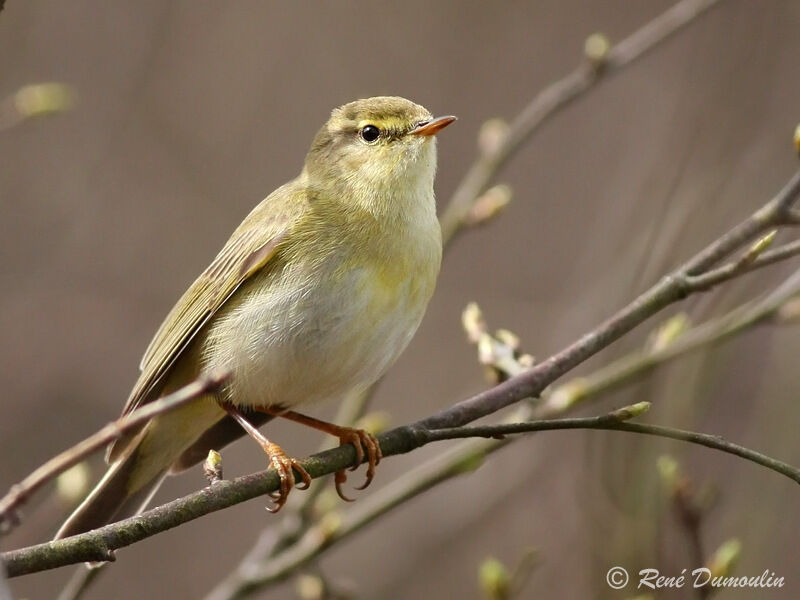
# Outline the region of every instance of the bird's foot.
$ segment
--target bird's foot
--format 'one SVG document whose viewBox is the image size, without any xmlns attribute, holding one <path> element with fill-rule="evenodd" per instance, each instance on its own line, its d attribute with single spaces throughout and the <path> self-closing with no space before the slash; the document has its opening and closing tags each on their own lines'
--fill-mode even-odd
<svg viewBox="0 0 800 600">
<path fill-rule="evenodd" d="M 365 482 L 354 489 L 362 490 L 368 487 L 374 478 L 376 467 L 382 457 L 380 446 L 375 436 L 365 430 L 346 427 L 337 427 L 337 431 L 331 432 L 338 436 L 341 445 L 353 444 L 356 452 L 356 463 L 349 470 L 354 471 L 360 466 L 366 456 L 368 463 Z M 336 471 L 334 480 L 337 493 L 342 499 L 349 502 L 354 500 L 344 494 L 342 487 L 347 479 L 346 470 Z"/>
<path fill-rule="evenodd" d="M 303 490 L 308 489 L 311 483 L 311 477 L 306 470 L 297 460 L 290 457 L 276 444 L 270 442 L 263 446 L 263 447 L 269 458 L 270 464 L 276 471 L 280 479 L 280 488 L 269 494 L 274 503 L 273 507 L 266 507 L 269 512 L 276 513 L 286 504 L 289 494 L 293 487 Z M 301 484 L 296 485 L 293 470 L 300 476 Z"/>
</svg>

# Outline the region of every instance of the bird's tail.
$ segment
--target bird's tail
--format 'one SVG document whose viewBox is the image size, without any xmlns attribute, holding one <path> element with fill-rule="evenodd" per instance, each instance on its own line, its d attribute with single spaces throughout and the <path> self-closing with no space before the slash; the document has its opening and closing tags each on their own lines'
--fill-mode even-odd
<svg viewBox="0 0 800 600">
<path fill-rule="evenodd" d="M 204 399 L 199 399 L 184 406 L 153 419 L 126 446 L 90 494 L 59 529 L 55 539 L 59 539 L 88 531 L 136 514 L 144 510 L 169 471 L 182 460 L 188 449 L 194 449 L 204 432 L 217 429 L 216 425 L 226 415 L 215 402 Z"/>
<path fill-rule="evenodd" d="M 165 477 L 169 467 L 161 468 L 137 489 L 132 489 L 131 484 L 136 479 L 141 457 L 137 447 L 119 459 L 110 466 L 106 473 L 90 494 L 69 517 L 56 534 L 55 539 L 60 539 L 88 531 L 105 525 L 116 519 L 120 519 L 137 514 L 145 509 Z"/>
</svg>

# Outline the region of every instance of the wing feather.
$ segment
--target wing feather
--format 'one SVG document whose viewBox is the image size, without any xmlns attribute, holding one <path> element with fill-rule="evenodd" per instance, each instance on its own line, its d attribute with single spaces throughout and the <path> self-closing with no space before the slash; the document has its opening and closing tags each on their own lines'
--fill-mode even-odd
<svg viewBox="0 0 800 600">
<path fill-rule="evenodd" d="M 270 263 L 306 206 L 301 186 L 295 181 L 280 188 L 255 208 L 244 220 L 206 270 L 198 277 L 172 309 L 162 324 L 145 352 L 140 364 L 141 373 L 123 410 L 123 415 L 152 400 L 152 392 L 164 378 L 192 340 L 208 321 L 247 279 Z M 284 196 L 282 202 L 270 202 L 277 193 Z"/>
</svg>

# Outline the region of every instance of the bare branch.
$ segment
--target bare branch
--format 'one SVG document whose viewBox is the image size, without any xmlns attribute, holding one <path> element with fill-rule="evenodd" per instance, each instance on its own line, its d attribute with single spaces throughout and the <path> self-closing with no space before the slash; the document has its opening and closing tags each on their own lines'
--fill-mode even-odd
<svg viewBox="0 0 800 600">
<path fill-rule="evenodd" d="M 534 417 L 541 418 L 554 416 L 587 400 L 616 389 L 629 382 L 676 358 L 723 341 L 759 324 L 774 318 L 777 312 L 793 297 L 800 294 L 800 268 L 783 283 L 763 298 L 740 307 L 725 315 L 689 329 L 668 344 L 631 353 L 591 373 L 560 385 L 547 394 L 543 403 L 536 407 Z"/>
<path fill-rule="evenodd" d="M 30 495 L 47 483 L 94 452 L 104 447 L 127 431 L 201 396 L 219 388 L 228 377 L 228 373 L 211 373 L 203 376 L 196 381 L 163 398 L 148 404 L 110 423 L 89 437 L 51 459 L 31 473 L 21 482 L 12 486 L 9 492 L 0 501 L 0 527 L 10 529 L 16 521 L 15 511 Z"/>
<path fill-rule="evenodd" d="M 661 281 L 603 324 L 557 354 L 488 391 L 462 402 L 447 410 L 414 424 L 397 428 L 380 436 L 381 446 L 386 456 L 410 451 L 430 441 L 426 436 L 433 433 L 441 436 L 443 428 L 457 428 L 525 398 L 538 395 L 546 386 L 668 305 L 705 288 L 698 285 L 698 279 L 725 267 L 710 271 L 713 266 L 765 231 L 795 222 L 793 204 L 800 188 L 799 173 L 774 200 Z M 213 511 L 221 509 L 276 489 L 279 480 L 272 470 L 225 481 L 132 518 L 81 535 L 4 554 L 2 558 L 12 576 L 79 562 L 111 559 L 115 550 Z M 702 11 L 716 4 L 718 0 L 683 0 L 654 22 L 609 52 L 604 64 L 585 67 L 592 76 L 583 83 L 564 81 L 569 94 L 563 96 L 543 93 L 524 123 L 530 130 L 512 128 L 503 144 L 506 149 L 495 156 L 496 161 L 485 174 L 487 183 L 513 151 L 545 118 L 567 104 L 595 81 L 599 75 L 633 60 Z M 355 462 L 355 451 L 350 445 L 315 455 L 302 463 L 314 478 L 351 465 Z M 419 493 L 420 485 L 431 485 L 454 474 L 452 469 L 447 472 L 433 470 L 427 479 L 419 479 L 405 490 L 405 495 Z M 469 209 L 487 184 L 480 182 L 469 202 L 453 205 Z M 763 456 L 746 449 L 746 458 L 756 461 Z M 389 498 L 393 506 L 403 501 L 402 493 Z M 503 443 L 491 440 L 482 455 Z M 287 561 L 300 546 L 299 542 L 286 552 Z M 755 265 L 770 254 L 765 252 L 748 265 Z M 744 272 L 740 265 L 737 271 L 722 279 L 738 276 Z M 326 546 L 339 533 L 323 540 Z M 449 237 L 457 227 L 448 225 Z M 792 254 L 784 249 L 781 260 Z M 526 117 L 527 108 L 519 118 Z"/>
<path fill-rule="evenodd" d="M 313 526 L 309 522 L 304 529 L 287 522 L 281 522 L 281 533 L 266 532 L 245 559 L 211 591 L 205 600 L 234 600 L 283 579 L 299 567 L 314 559 L 339 541 L 355 533 L 376 519 L 414 497 L 441 483 L 478 467 L 485 457 L 519 438 L 498 439 L 472 439 L 458 445 L 416 466 L 347 511 L 333 533 L 321 525 Z M 548 394 L 544 403 L 536 406 L 524 404 L 516 411 L 511 420 L 552 418 L 625 383 L 679 356 L 721 341 L 771 319 L 786 302 L 800 292 L 800 269 L 763 299 L 742 307 L 723 317 L 690 329 L 668 345 L 635 353 L 576 381 L 565 383 Z M 470 306 L 466 312 L 465 329 L 475 335 L 474 342 L 487 331 L 477 308 Z M 504 359 L 503 365 L 512 369 L 506 375 L 519 374 L 525 367 Z"/>
<path fill-rule="evenodd" d="M 800 470 L 788 464 L 742 446 L 729 442 L 718 436 L 649 424 L 629 423 L 614 413 L 595 417 L 542 420 L 529 422 L 479 426 L 468 426 L 443 430 L 424 431 L 425 443 L 437 441 L 475 437 L 498 438 L 508 435 L 541 431 L 573 429 L 590 429 L 632 432 L 683 441 L 708 447 L 740 457 L 765 467 L 785 476 L 800 484 Z"/>
<path fill-rule="evenodd" d="M 462 426 L 526 398 L 538 396 L 549 384 L 597 353 L 667 306 L 705 289 L 695 279 L 720 260 L 728 256 L 761 233 L 774 229 L 784 223 L 786 211 L 791 209 L 800 192 L 800 172 L 798 172 L 777 196 L 756 212 L 638 297 L 612 317 L 561 351 L 526 371 L 486 391 L 447 409 L 422 421 L 419 426 L 429 429 L 441 429 Z M 731 274 L 728 278 L 740 275 L 742 271 Z"/>
<path fill-rule="evenodd" d="M 410 476 L 395 480 L 377 493 L 369 497 L 342 516 L 339 525 L 333 529 L 326 529 L 324 522 L 312 527 L 292 547 L 260 565 L 253 565 L 247 576 L 239 581 L 237 586 L 226 586 L 224 581 L 204 600 L 229 600 L 245 596 L 248 592 L 282 580 L 323 553 L 327 548 L 347 538 L 387 512 L 445 480 L 475 468 L 485 454 L 508 443 L 507 439 L 474 440 L 451 450 L 416 468 Z M 481 427 L 470 427 L 423 433 L 442 440 L 455 431 L 461 437 L 471 437 L 475 434 L 490 438 L 499 435 L 535 431 L 566 429 L 607 429 L 651 435 L 695 443 L 733 454 L 774 470 L 800 483 L 800 470 L 764 455 L 710 435 L 663 427 L 628 423 L 613 414 L 579 419 L 549 420 Z M 225 594 L 230 588 L 238 592 L 233 595 Z"/>
<path fill-rule="evenodd" d="M 687 278 L 690 266 L 701 262 L 696 256 L 684 266 L 665 278 L 610 319 L 557 354 L 490 389 L 422 421 L 384 433 L 379 438 L 384 456 L 408 452 L 425 443 L 427 430 L 459 427 L 528 397 L 535 396 L 556 379 L 665 307 L 696 291 Z M 216 485 L 131 518 L 84 534 L 8 553 L 3 556 L 10 576 L 32 572 L 78 562 L 109 560 L 112 551 L 209 513 L 275 490 L 278 482 L 277 474 L 272 470 Z M 753 222 L 759 225 L 752 233 L 774 229 L 792 203 L 773 200 L 743 223 L 721 237 L 698 256 L 717 256 L 722 258 L 739 248 L 743 242 L 741 234 Z M 351 444 L 316 455 L 301 463 L 314 478 L 354 465 L 355 451 Z M 800 176 L 791 179 L 794 185 L 800 188 Z"/>
<path fill-rule="evenodd" d="M 714 269 L 700 275 L 688 277 L 688 282 L 692 290 L 705 291 L 721 283 L 729 280 L 743 273 L 755 270 L 781 261 L 800 254 L 800 240 L 796 240 L 769 251 L 765 251 L 757 257 L 748 262 L 736 261 Z"/>
<path fill-rule="evenodd" d="M 587 60 L 572 73 L 541 91 L 512 122 L 513 135 L 509 135 L 509 126 L 499 118 L 484 123 L 479 138 L 479 156 L 468 171 L 441 216 L 444 250 L 448 249 L 457 233 L 464 228 L 488 222 L 510 202 L 510 187 L 501 185 L 488 189 L 493 179 L 511 156 L 550 118 L 558 114 L 560 110 L 592 88 L 594 83 L 632 63 L 716 4 L 717 0 L 687 0 L 680 2 L 611 49 L 606 38 L 600 34 L 588 37 L 584 51 Z M 317 499 L 317 494 L 308 494 L 288 521 L 292 525 L 284 530 L 279 540 L 270 532 L 265 532 L 261 537 L 269 540 L 269 544 L 258 542 L 237 567 L 237 570 L 249 571 L 261 562 L 273 556 L 278 549 L 293 541 L 311 525 L 309 514 Z M 239 580 L 235 571 L 218 586 L 219 597 L 232 598 L 237 596 L 236 587 Z M 363 413 L 366 401 L 359 406 Z M 372 397 L 370 392 L 364 398 Z"/>
<path fill-rule="evenodd" d="M 479 196 L 486 191 L 496 175 L 509 159 L 519 148 L 542 124 L 581 96 L 601 80 L 606 79 L 641 57 L 720 2 L 720 0 L 682 0 L 610 49 L 601 62 L 587 60 L 567 76 L 543 89 L 520 113 L 509 126 L 507 134 L 501 142 L 482 154 L 471 167 L 453 195 L 441 217 L 443 240 L 448 241 L 456 234 Z"/>
</svg>

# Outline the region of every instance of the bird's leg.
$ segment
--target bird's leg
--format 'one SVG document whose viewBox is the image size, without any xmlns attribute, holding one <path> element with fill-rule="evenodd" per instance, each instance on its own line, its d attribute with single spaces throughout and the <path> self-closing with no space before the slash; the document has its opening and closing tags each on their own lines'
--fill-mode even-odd
<svg viewBox="0 0 800 600">
<path fill-rule="evenodd" d="M 341 445 L 352 443 L 355 449 L 357 459 L 355 465 L 349 469 L 355 471 L 367 455 L 368 466 L 365 483 L 355 489 L 363 490 L 370 484 L 374 477 L 376 465 L 381 461 L 382 453 L 378 441 L 372 434 L 362 429 L 341 426 L 292 411 L 283 410 L 279 408 L 257 408 L 256 410 L 299 423 L 327 433 L 338 438 Z M 335 486 L 338 494 L 344 501 L 353 501 L 343 493 L 342 486 L 347 480 L 345 469 L 335 472 Z"/>
<path fill-rule="evenodd" d="M 230 416 L 234 418 L 250 436 L 257 441 L 269 458 L 271 465 L 279 475 L 280 481 L 280 489 L 270 495 L 275 504 L 273 508 L 267 508 L 267 510 L 274 513 L 279 511 L 287 501 L 289 493 L 295 484 L 295 478 L 292 469 L 296 470 L 302 480 L 302 486 L 298 484 L 298 489 L 307 489 L 311 483 L 311 477 L 298 461 L 288 456 L 279 445 L 271 442 L 255 427 L 251 424 L 238 408 L 228 403 L 223 403 L 222 406 Z"/>
</svg>

